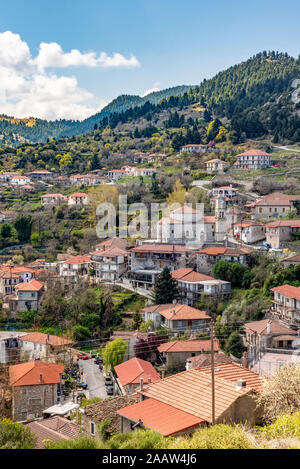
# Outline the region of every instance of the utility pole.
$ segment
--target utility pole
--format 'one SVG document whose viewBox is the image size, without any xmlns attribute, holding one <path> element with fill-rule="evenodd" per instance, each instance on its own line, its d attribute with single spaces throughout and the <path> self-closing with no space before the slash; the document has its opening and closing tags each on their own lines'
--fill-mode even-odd
<svg viewBox="0 0 300 469">
<path fill-rule="evenodd" d="M 214 372 L 215 374 L 214 365 L 214 323 L 213 318 L 210 323 L 210 330 L 211 350 L 211 379 L 212 399 L 212 425 L 215 425 L 215 377 Z"/>
</svg>

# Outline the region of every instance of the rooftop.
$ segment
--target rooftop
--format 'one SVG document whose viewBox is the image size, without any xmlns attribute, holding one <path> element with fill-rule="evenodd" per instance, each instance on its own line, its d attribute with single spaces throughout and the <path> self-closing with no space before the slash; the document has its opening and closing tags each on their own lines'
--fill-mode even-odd
<svg viewBox="0 0 300 469">
<path fill-rule="evenodd" d="M 80 426 L 69 420 L 61 417 L 56 416 L 51 418 L 31 422 L 26 425 L 26 428 L 29 428 L 31 432 L 33 432 L 37 438 L 36 449 L 43 449 L 45 448 L 44 444 L 45 440 L 56 441 L 74 439 L 78 437 L 80 433 Z"/>
<path fill-rule="evenodd" d="M 211 349 L 211 340 L 180 340 L 178 341 L 169 342 L 161 344 L 158 348 L 159 352 L 171 353 L 192 352 L 209 352 Z M 219 342 L 216 338 L 214 341 L 214 348 L 216 352 L 220 350 L 219 346 Z"/>
<path fill-rule="evenodd" d="M 140 379 L 143 378 L 144 382 L 148 382 L 148 379 L 151 378 L 151 381 L 154 382 L 160 380 L 160 376 L 151 363 L 141 359 L 135 357 L 114 367 L 115 371 L 122 386 L 133 383 L 140 383 Z"/>
<path fill-rule="evenodd" d="M 58 336 L 36 332 L 32 332 L 22 336 L 21 340 L 42 344 L 46 344 L 54 346 L 58 346 L 65 345 L 73 343 L 73 341 Z"/>
<path fill-rule="evenodd" d="M 255 333 L 255 332 L 261 335 L 266 335 L 268 334 L 267 330 L 268 322 L 270 325 L 270 333 L 273 334 L 288 334 L 297 335 L 297 332 L 283 325 L 278 321 L 273 320 L 269 319 L 263 319 L 265 320 L 250 322 L 246 323 L 244 327 L 246 331 L 251 333 Z"/>
<path fill-rule="evenodd" d="M 46 363 L 38 361 L 33 361 L 11 366 L 10 365 L 9 370 L 10 386 L 29 386 L 49 384 L 58 384 L 60 381 L 60 374 L 62 374 L 64 370 L 64 365 L 60 365 L 52 363 Z"/>
<path fill-rule="evenodd" d="M 43 289 L 45 284 L 34 279 L 27 282 L 21 283 L 15 286 L 15 289 L 18 291 L 39 291 Z"/>
<path fill-rule="evenodd" d="M 166 318 L 170 320 L 184 320 L 203 319 L 207 320 L 211 318 L 209 317 L 205 311 L 202 311 L 187 305 L 176 304 L 169 308 L 164 310 L 159 311 L 160 314 Z"/>
<path fill-rule="evenodd" d="M 284 285 L 272 288 L 271 291 L 277 292 L 286 297 L 291 298 L 298 300 L 300 300 L 300 287 L 295 287 L 288 284 L 286 284 Z"/>
</svg>

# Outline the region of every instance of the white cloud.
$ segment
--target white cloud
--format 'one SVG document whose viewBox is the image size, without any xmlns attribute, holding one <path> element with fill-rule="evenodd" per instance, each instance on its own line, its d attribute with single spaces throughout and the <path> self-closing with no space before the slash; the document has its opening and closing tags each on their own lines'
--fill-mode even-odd
<svg viewBox="0 0 300 469">
<path fill-rule="evenodd" d="M 161 91 L 159 87 L 159 83 L 157 81 L 154 85 L 154 87 L 145 91 L 141 96 L 142 97 L 144 97 L 154 92 L 158 92 Z"/>
<path fill-rule="evenodd" d="M 141 65 L 133 54 L 128 59 L 118 53 L 109 56 L 104 52 L 98 54 L 94 52 L 82 53 L 76 49 L 65 54 L 58 43 L 41 43 L 38 55 L 34 59 L 26 42 L 22 41 L 19 35 L 8 31 L 0 34 L 0 112 L 17 117 L 28 117 L 32 116 L 47 119 L 57 119 L 61 118 L 72 119 L 83 119 L 99 111 L 106 104 L 103 100 L 95 106 L 96 97 L 86 90 L 80 87 L 76 77 L 59 76 L 55 73 L 46 72 L 48 68 L 64 68 L 72 66 L 89 67 L 137 67 Z"/>
</svg>

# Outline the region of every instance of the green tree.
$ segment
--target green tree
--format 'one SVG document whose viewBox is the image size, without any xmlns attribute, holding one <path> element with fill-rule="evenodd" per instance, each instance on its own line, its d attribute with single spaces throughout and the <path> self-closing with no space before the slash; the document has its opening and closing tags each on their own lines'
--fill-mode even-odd
<svg viewBox="0 0 300 469">
<path fill-rule="evenodd" d="M 28 428 L 23 425 L 19 423 L 15 423 L 8 419 L 2 419 L 0 422 L 0 449 L 34 449 L 36 444 L 36 438 L 34 434 Z"/>
<path fill-rule="evenodd" d="M 241 358 L 243 353 L 245 349 L 242 337 L 238 331 L 232 331 L 227 341 L 226 346 L 226 352 L 238 358 Z"/>
<path fill-rule="evenodd" d="M 30 215 L 26 216 L 22 215 L 18 216 L 14 224 L 15 229 L 16 229 L 18 234 L 18 238 L 21 243 L 25 242 L 29 242 L 31 234 L 33 221 Z"/>
<path fill-rule="evenodd" d="M 117 365 L 123 362 L 124 356 L 128 348 L 128 343 L 124 341 L 120 338 L 121 339 L 116 339 L 106 345 L 102 353 L 105 368 L 106 372 L 112 369 Z"/>
<path fill-rule="evenodd" d="M 1 226 L 1 230 L 0 233 L 3 238 L 8 238 L 12 236 L 12 227 L 11 225 L 7 223 L 3 223 Z"/>
<path fill-rule="evenodd" d="M 154 286 L 154 298 L 155 304 L 165 304 L 172 303 L 176 299 L 177 299 L 179 294 L 176 280 L 173 279 L 171 275 L 169 267 L 164 267 L 161 273 L 157 279 Z"/>
</svg>

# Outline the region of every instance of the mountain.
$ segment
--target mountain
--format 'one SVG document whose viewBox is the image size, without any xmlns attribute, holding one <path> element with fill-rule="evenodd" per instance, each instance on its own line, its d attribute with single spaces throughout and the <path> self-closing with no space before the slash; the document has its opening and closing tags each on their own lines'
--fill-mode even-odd
<svg viewBox="0 0 300 469">
<path fill-rule="evenodd" d="M 182 85 L 151 93 L 144 97 L 132 95 L 122 95 L 116 98 L 98 113 L 82 121 L 69 120 L 61 119 L 63 120 L 49 121 L 35 118 L 25 119 L 18 119 L 4 115 L 0 115 L 0 145 L 18 145 L 24 143 L 29 143 L 44 142 L 48 139 L 57 138 L 64 136 L 75 136 L 94 129 L 95 124 L 98 125 L 103 118 L 108 117 L 113 113 L 119 113 L 131 108 L 141 106 L 147 102 L 154 104 L 171 96 L 176 96 L 184 93 L 192 87 L 187 85 Z"/>
</svg>

